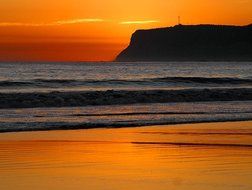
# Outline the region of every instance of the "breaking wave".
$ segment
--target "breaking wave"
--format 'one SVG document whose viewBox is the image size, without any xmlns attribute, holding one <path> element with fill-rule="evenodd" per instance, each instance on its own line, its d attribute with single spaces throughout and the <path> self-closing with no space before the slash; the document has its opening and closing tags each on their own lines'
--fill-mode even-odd
<svg viewBox="0 0 252 190">
<path fill-rule="evenodd" d="M 175 90 L 158 90 L 122 91 L 116 91 L 112 90 L 104 91 L 76 92 L 54 92 L 44 93 L 40 92 L 28 93 L 0 93 L 0 108 L 23 108 L 46 107 L 73 107 L 93 105 L 120 105 L 129 104 L 152 103 L 186 102 L 223 101 L 245 101 L 252 100 L 252 88 L 226 89 L 220 89 L 197 89 Z"/>
<path fill-rule="evenodd" d="M 144 85 L 147 84 L 151 85 L 151 84 L 155 85 L 157 83 L 174 83 L 201 84 L 232 85 L 252 85 L 252 79 L 248 78 L 218 78 L 192 77 L 165 77 L 161 78 L 148 78 L 132 80 L 128 79 L 123 79 L 117 80 L 119 79 L 99 80 L 83 80 L 61 79 L 36 79 L 25 81 L 20 81 L 10 80 L 0 81 L 0 87 L 42 87 L 55 88 L 59 87 L 60 88 L 66 86 L 74 86 L 97 85 L 129 85 L 140 84 Z"/>
</svg>

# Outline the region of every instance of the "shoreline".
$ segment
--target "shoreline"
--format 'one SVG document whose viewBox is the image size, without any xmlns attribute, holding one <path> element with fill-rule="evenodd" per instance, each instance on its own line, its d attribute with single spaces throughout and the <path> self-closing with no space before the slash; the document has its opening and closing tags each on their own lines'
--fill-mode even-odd
<svg viewBox="0 0 252 190">
<path fill-rule="evenodd" d="M 229 120 L 225 119 L 221 120 L 203 121 L 181 122 L 160 123 L 140 124 L 133 124 L 129 125 L 127 124 L 123 125 L 115 124 L 118 126 L 106 126 L 106 124 L 102 124 L 101 126 L 95 126 L 97 127 L 87 125 L 83 127 L 83 125 L 75 126 L 65 126 L 61 127 L 59 126 L 55 128 L 50 127 L 43 129 L 42 128 L 38 129 L 34 129 L 28 130 L 30 129 L 16 130 L 7 130 L 2 132 L 0 128 L 0 135 L 5 134 L 15 134 L 24 133 L 41 132 L 60 131 L 80 131 L 100 129 L 123 129 L 140 128 L 153 127 L 153 126 L 157 127 L 161 127 L 168 126 L 166 127 L 173 126 L 185 125 L 210 124 L 229 123 L 249 122 L 252 122 L 252 118 L 248 119 L 231 119 Z"/>
</svg>

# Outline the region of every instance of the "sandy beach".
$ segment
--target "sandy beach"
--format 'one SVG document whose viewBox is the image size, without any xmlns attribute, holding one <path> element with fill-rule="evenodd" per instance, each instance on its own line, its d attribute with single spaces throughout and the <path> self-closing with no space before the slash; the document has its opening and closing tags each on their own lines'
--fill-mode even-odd
<svg viewBox="0 0 252 190">
<path fill-rule="evenodd" d="M 252 188 L 251 178 L 252 174 L 252 121 L 236 122 L 192 124 L 115 129 L 101 129 L 81 130 L 8 133 L 0 134 L 0 189 L 15 189 L 24 190 L 35 189 L 40 190 L 49 189 L 87 189 L 91 190 L 101 189 L 105 190 L 124 189 L 155 189 L 160 190 L 164 189 L 183 190 L 201 189 L 210 190 L 248 190 Z"/>
</svg>

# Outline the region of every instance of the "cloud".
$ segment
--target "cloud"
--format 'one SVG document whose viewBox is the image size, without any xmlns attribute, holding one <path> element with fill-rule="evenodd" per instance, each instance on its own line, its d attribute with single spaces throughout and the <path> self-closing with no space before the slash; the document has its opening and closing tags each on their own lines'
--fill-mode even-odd
<svg viewBox="0 0 252 190">
<path fill-rule="evenodd" d="M 83 19 L 77 19 L 65 20 L 61 20 L 53 22 L 45 23 L 30 23 L 14 22 L 0 22 L 0 27 L 3 26 L 1 27 L 19 26 L 33 27 L 50 26 L 55 26 L 64 25 L 75 24 L 88 23 L 101 22 L 105 21 L 103 19 L 93 18 L 85 18 Z"/>
<path fill-rule="evenodd" d="M 141 21 L 124 21 L 119 23 L 125 25 L 134 24 L 145 24 L 156 23 L 160 22 L 157 20 L 145 20 Z"/>
<path fill-rule="evenodd" d="M 52 22 L 37 23 L 33 23 L 15 22 L 0 22 L 0 27 L 38 27 L 53 26 L 68 25 L 75 24 L 92 23 L 105 22 L 105 20 L 99 18 L 81 18 L 77 19 L 61 20 L 60 20 Z M 118 23 L 120 24 L 125 25 L 144 24 L 157 23 L 160 21 L 156 20 L 137 20 L 135 21 L 124 21 Z M 110 21 L 106 20 L 107 22 L 111 22 Z"/>
<path fill-rule="evenodd" d="M 86 23 L 95 22 L 101 22 L 105 21 L 103 19 L 92 18 L 88 19 L 79 19 L 67 20 L 63 20 L 57 21 L 51 24 L 55 25 L 59 25 L 72 24 Z"/>
</svg>

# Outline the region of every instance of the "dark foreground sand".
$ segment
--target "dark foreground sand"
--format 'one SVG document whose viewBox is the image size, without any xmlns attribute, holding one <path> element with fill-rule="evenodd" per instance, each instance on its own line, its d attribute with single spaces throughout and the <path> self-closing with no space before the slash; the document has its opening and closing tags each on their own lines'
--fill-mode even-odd
<svg viewBox="0 0 252 190">
<path fill-rule="evenodd" d="M 140 189 L 153 190 L 195 190 L 199 189 L 210 190 L 252 190 L 252 121 L 237 122 L 194 124 L 167 126 L 157 126 L 137 128 L 107 129 L 100 129 L 69 131 L 60 131 L 13 133 L 0 134 L 0 190 L 8 189 L 29 190 L 34 189 L 38 190 L 51 189 L 70 190 L 74 189 L 103 190 L 131 189 L 136 190 Z"/>
</svg>

